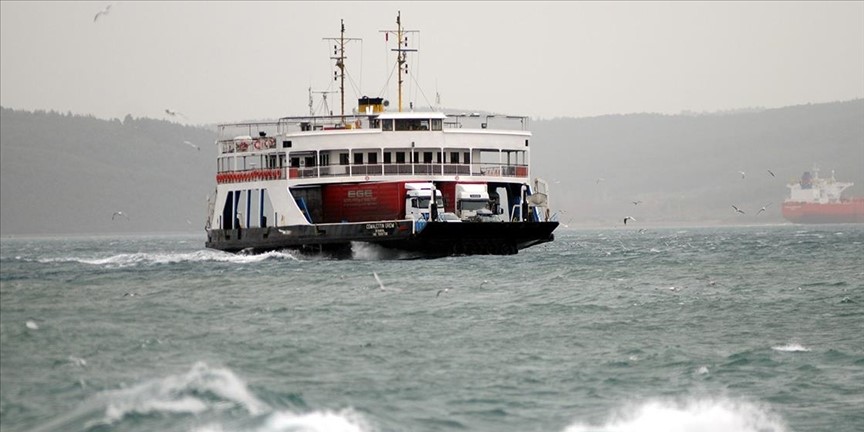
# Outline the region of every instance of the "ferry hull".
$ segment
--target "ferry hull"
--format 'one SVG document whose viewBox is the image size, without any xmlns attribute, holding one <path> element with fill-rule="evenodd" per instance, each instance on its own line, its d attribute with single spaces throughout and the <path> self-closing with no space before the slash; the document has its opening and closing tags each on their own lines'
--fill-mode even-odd
<svg viewBox="0 0 864 432">
<path fill-rule="evenodd" d="M 553 232 L 559 222 L 505 222 L 483 223 L 454 223 L 440 222 L 428 223 L 418 232 L 413 232 L 413 222 L 409 220 L 353 223 L 323 224 L 223 230 L 215 229 L 208 230 L 208 239 L 206 247 L 229 252 L 241 252 L 260 253 L 276 250 L 291 249 L 332 255 L 338 257 L 350 257 L 352 241 L 376 244 L 386 248 L 411 252 L 420 257 L 439 257 L 455 255 L 510 255 L 529 247 L 554 240 Z"/>
<path fill-rule="evenodd" d="M 858 198 L 851 200 L 825 204 L 801 202 L 787 202 L 783 204 L 782 211 L 783 217 L 793 223 L 804 224 L 856 223 L 864 223 L 864 199 Z"/>
</svg>

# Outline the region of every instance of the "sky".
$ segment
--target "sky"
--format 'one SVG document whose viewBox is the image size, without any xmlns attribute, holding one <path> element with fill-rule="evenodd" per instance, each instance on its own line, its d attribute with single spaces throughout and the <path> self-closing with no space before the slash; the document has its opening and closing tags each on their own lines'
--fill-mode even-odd
<svg viewBox="0 0 864 432">
<path fill-rule="evenodd" d="M 12 109 L 61 111 L 104 118 L 143 117 L 171 119 L 190 124 L 208 124 L 309 114 L 311 90 L 313 110 L 321 114 L 326 93 L 330 111 L 340 113 L 338 86 L 334 81 L 333 38 L 338 37 L 343 19 L 347 37 L 357 39 L 346 43 L 346 111 L 353 109 L 359 96 L 382 97 L 398 107 L 393 38 L 381 30 L 396 30 L 396 15 L 400 13 L 410 49 L 403 105 L 439 105 L 449 109 L 487 111 L 542 119 L 636 113 L 710 112 L 842 101 L 864 97 L 864 2 L 540 2 L 371 2 L 32 2 L 1 1 L 0 6 L 0 105 Z M 107 14 L 93 18 L 111 4 Z M 165 109 L 179 113 L 172 118 Z"/>
</svg>

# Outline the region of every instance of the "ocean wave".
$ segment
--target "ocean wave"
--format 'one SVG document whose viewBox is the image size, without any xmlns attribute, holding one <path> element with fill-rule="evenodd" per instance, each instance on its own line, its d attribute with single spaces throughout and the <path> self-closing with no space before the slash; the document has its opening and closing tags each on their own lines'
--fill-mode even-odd
<svg viewBox="0 0 864 432">
<path fill-rule="evenodd" d="M 270 411 L 270 407 L 252 394 L 248 389 L 244 381 L 237 377 L 231 370 L 223 368 L 213 368 L 202 362 L 198 362 L 186 373 L 148 381 L 127 388 L 103 391 L 83 402 L 77 409 L 32 430 L 36 432 L 63 430 L 90 430 L 105 427 L 113 427 L 123 422 L 127 418 L 156 415 L 198 415 L 209 411 L 218 412 L 240 409 L 253 416 Z"/>
<path fill-rule="evenodd" d="M 59 258 L 39 259 L 41 263 L 75 262 L 84 264 L 114 268 L 119 268 L 143 265 L 152 265 L 186 263 L 215 262 L 234 263 L 242 264 L 260 262 L 268 260 L 289 260 L 300 261 L 290 253 L 279 251 L 272 251 L 260 254 L 234 254 L 212 250 L 200 250 L 195 252 L 181 253 L 124 253 L 102 258 L 63 257 Z"/>
<path fill-rule="evenodd" d="M 111 424 L 131 414 L 172 413 L 181 413 L 196 414 L 212 409 L 223 409 L 231 407 L 240 407 L 253 416 L 270 408 L 260 401 L 247 389 L 246 384 L 231 371 L 223 368 L 212 368 L 200 361 L 187 373 L 149 381 L 126 389 L 106 391 L 101 396 L 108 401 L 105 411 L 105 422 Z"/>
<path fill-rule="evenodd" d="M 681 403 L 672 401 L 651 401 L 626 407 L 612 415 L 605 423 L 598 425 L 589 425 L 582 423 L 575 423 L 568 426 L 563 432 L 651 432 L 655 431 L 672 432 L 724 432 L 728 431 L 745 432 L 783 432 L 787 430 L 783 421 L 767 410 L 752 403 L 707 399 L 705 400 L 692 400 Z"/>
<path fill-rule="evenodd" d="M 791 343 L 786 345 L 778 346 L 773 346 L 772 349 L 776 351 L 787 352 L 807 352 L 811 351 L 811 349 L 803 346 L 798 343 Z"/>
</svg>

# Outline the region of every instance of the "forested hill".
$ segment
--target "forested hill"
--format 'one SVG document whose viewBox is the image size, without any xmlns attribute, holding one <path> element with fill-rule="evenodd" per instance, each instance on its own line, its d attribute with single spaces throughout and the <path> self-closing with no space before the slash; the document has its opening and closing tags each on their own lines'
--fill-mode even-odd
<svg viewBox="0 0 864 432">
<path fill-rule="evenodd" d="M 215 189 L 215 128 L 192 127 L 166 121 L 128 116 L 124 119 L 104 120 L 91 117 L 51 112 L 26 112 L 3 108 L 0 120 L 0 167 L 2 201 L 0 223 L 3 234 L 57 234 L 135 232 L 170 232 L 203 230 L 207 195 Z M 112 218 L 115 211 L 120 211 L 129 216 Z"/>
<path fill-rule="evenodd" d="M 550 181 L 553 206 L 568 210 L 562 221 L 605 225 L 629 215 L 644 223 L 683 224 L 736 224 L 783 223 L 779 205 L 788 195 L 787 184 L 800 178 L 803 172 L 819 167 L 821 177 L 829 177 L 834 169 L 837 180 L 856 183 L 843 196 L 864 196 L 864 99 L 844 102 L 802 105 L 775 109 L 693 115 L 667 115 L 647 114 L 615 115 L 587 118 L 533 121 L 533 173 Z M 741 216 L 734 212 L 732 204 L 744 209 L 749 213 Z M 766 204 L 767 210 L 755 217 L 756 212 Z M 637 207 L 632 201 L 642 201 Z"/>
<path fill-rule="evenodd" d="M 864 100 L 762 110 L 694 115 L 634 114 L 532 121 L 532 175 L 545 178 L 550 183 L 553 210 L 562 210 L 560 220 L 570 225 L 617 226 L 625 216 L 634 216 L 641 225 L 740 223 L 782 223 L 779 208 L 788 191 L 785 184 L 817 165 L 825 177 L 835 170 L 837 179 L 857 183 L 848 193 L 864 196 Z M 215 190 L 215 128 L 188 126 L 162 120 L 132 118 L 105 120 L 87 116 L 38 111 L 32 112 L 1 108 L 0 113 L 0 225 L 1 235 L 148 232 L 192 232 L 204 230 L 207 196 Z M 734 204 L 749 211 L 747 215 L 737 215 L 730 207 Z M 767 211 L 755 217 L 757 209 L 770 203 Z M 117 210 L 129 216 L 111 218 Z"/>
</svg>

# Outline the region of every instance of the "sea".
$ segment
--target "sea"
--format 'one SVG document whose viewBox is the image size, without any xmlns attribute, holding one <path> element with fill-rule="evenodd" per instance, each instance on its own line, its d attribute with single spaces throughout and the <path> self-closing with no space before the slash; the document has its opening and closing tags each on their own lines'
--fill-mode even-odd
<svg viewBox="0 0 864 432">
<path fill-rule="evenodd" d="M 204 249 L 204 233 L 1 239 L 0 258 L 0 429 L 4 431 L 188 431 L 192 432 L 373 431 L 713 432 L 864 431 L 864 225 L 642 228 L 633 224 L 612 229 L 557 229 L 555 241 L 508 256 L 458 256 L 428 260 L 408 259 L 367 244 L 353 244 L 353 259 L 335 259 L 286 251 L 244 256 Z"/>
</svg>

